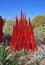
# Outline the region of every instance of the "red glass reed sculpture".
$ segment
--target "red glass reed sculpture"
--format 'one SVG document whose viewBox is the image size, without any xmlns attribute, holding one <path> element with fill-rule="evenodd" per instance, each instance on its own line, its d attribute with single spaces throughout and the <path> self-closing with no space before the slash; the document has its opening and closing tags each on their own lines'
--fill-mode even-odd
<svg viewBox="0 0 45 65">
<path fill-rule="evenodd" d="M 4 23 L 2 17 L 0 15 L 0 43 L 5 42 L 5 38 L 3 32 L 3 27 Z"/>
<path fill-rule="evenodd" d="M 13 29 L 12 37 L 10 43 L 10 49 L 14 50 L 14 51 L 18 50 L 19 51 L 23 49 L 28 50 L 26 51 L 30 50 L 34 50 L 32 51 L 37 50 L 36 40 L 35 40 L 34 36 L 33 27 L 30 21 L 30 17 L 27 22 L 26 15 L 23 15 L 21 11 L 21 17 L 18 21 L 18 17 L 16 17 L 16 22 L 14 26 L 14 31 Z M 28 23 L 29 23 L 29 24 L 28 25 Z"/>
</svg>

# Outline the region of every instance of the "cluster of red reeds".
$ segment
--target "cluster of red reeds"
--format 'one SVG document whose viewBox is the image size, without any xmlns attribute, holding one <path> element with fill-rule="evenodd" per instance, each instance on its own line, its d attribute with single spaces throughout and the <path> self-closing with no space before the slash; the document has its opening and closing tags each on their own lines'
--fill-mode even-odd
<svg viewBox="0 0 45 65">
<path fill-rule="evenodd" d="M 37 50 L 36 40 L 35 40 L 34 36 L 33 27 L 30 21 L 30 17 L 27 21 L 26 16 L 27 15 L 23 15 L 21 11 L 21 18 L 19 20 L 17 16 L 16 19 L 13 32 L 12 37 L 10 43 L 10 49 L 14 50 L 14 51 L 18 50 L 18 51 L 23 49 L 28 50 L 33 50 L 34 52 L 35 48 Z"/>
<path fill-rule="evenodd" d="M 0 43 L 5 42 L 5 36 L 4 38 L 3 28 L 4 22 L 1 16 L 0 17 Z"/>
</svg>

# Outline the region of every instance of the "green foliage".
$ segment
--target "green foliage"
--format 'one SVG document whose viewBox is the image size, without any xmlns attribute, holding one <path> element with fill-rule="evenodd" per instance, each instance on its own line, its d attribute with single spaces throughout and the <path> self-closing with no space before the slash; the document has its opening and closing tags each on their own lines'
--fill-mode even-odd
<svg viewBox="0 0 45 65">
<path fill-rule="evenodd" d="M 13 58 L 7 56 L 12 52 L 9 50 L 8 51 L 7 45 L 3 44 L 2 43 L 0 50 L 0 65 L 17 65 L 16 61 L 15 63 L 13 59 Z"/>
<path fill-rule="evenodd" d="M 3 30 L 5 35 L 10 34 L 8 35 L 12 35 L 13 29 L 13 22 L 8 21 L 10 22 L 5 22 L 5 24 Z"/>
<path fill-rule="evenodd" d="M 39 16 L 35 17 L 32 21 L 32 22 L 34 26 L 34 28 L 35 28 L 41 25 L 45 25 L 45 16 Z"/>
<path fill-rule="evenodd" d="M 34 32 L 37 42 L 37 43 L 41 44 L 39 43 L 45 43 L 45 16 L 39 16 L 35 17 L 32 21 L 33 26 L 34 24 Z"/>
</svg>

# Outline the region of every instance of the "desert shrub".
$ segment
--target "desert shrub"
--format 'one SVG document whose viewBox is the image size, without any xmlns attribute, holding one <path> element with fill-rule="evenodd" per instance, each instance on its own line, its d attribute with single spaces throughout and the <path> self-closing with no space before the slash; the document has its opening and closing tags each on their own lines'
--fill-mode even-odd
<svg viewBox="0 0 45 65">
<path fill-rule="evenodd" d="M 41 26 L 36 28 L 35 27 L 34 32 L 35 38 L 37 42 L 37 43 L 41 44 L 39 43 L 45 44 L 45 26 L 43 27 Z"/>
</svg>

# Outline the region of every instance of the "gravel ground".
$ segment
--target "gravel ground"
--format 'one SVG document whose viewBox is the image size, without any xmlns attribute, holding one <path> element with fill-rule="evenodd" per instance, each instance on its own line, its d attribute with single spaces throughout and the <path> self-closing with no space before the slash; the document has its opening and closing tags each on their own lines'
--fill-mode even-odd
<svg viewBox="0 0 45 65">
<path fill-rule="evenodd" d="M 35 64 L 33 65 L 37 65 L 35 61 L 38 61 L 39 63 L 39 65 L 45 65 L 45 44 L 40 44 L 40 46 L 38 46 L 38 51 L 34 52 L 30 51 L 25 51 L 23 50 L 19 52 L 17 51 L 16 53 L 18 57 L 17 59 L 18 61 L 17 60 L 18 64 L 19 65 L 32 65 L 33 62 Z"/>
</svg>

